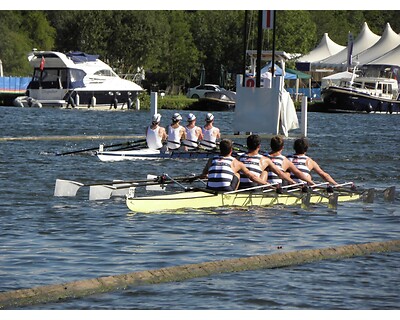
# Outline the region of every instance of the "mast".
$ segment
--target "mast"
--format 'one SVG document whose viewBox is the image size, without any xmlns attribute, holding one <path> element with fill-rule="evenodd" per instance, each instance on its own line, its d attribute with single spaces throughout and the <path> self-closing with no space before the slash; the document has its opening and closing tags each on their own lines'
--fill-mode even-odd
<svg viewBox="0 0 400 320">
<path fill-rule="evenodd" d="M 248 32 L 248 12 L 249 11 L 245 10 L 244 31 L 243 37 L 244 41 L 243 46 L 243 73 L 242 86 L 245 87 L 246 73 L 246 62 L 247 50 Z"/>
<path fill-rule="evenodd" d="M 258 30 L 257 47 L 257 51 L 256 72 L 256 87 L 260 89 L 261 83 L 261 55 L 262 51 L 263 31 L 263 12 L 261 9 L 258 13 Z"/>
</svg>

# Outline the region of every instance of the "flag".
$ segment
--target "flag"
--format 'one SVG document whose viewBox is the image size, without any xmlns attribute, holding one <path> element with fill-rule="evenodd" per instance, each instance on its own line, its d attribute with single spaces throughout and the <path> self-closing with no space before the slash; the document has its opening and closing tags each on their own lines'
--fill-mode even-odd
<svg viewBox="0 0 400 320">
<path fill-rule="evenodd" d="M 273 29 L 274 27 L 274 10 L 263 10 L 263 29 Z"/>
<path fill-rule="evenodd" d="M 44 70 L 45 60 L 43 56 L 42 56 L 39 68 L 41 72 L 42 71 Z"/>
<path fill-rule="evenodd" d="M 354 41 L 353 36 L 351 32 L 349 32 L 348 36 L 347 53 L 347 67 L 351 67 L 352 65 L 352 59 L 353 45 Z"/>
</svg>

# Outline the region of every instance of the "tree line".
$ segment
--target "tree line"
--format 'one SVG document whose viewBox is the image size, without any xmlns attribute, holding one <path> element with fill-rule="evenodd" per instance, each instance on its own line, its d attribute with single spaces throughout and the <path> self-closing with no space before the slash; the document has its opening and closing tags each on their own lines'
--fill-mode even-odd
<svg viewBox="0 0 400 320">
<path fill-rule="evenodd" d="M 2 37 L 0 44 L 0 57 L 5 75 L 30 76 L 32 71 L 27 60 L 27 55 L 34 48 L 41 50 L 51 50 L 63 52 L 80 51 L 92 54 L 99 54 L 101 59 L 112 66 L 119 74 L 133 74 L 142 69 L 145 70 L 148 84 L 173 93 L 184 92 L 188 87 L 199 84 L 201 68 L 205 69 L 207 83 L 219 83 L 221 75 L 232 81 L 225 83 L 227 87 L 234 85 L 235 74 L 242 72 L 244 46 L 248 49 L 257 49 L 257 25 L 258 11 L 247 11 L 248 41 L 244 44 L 245 11 L 181 11 L 177 10 L 165 11 L 122 10 L 104 11 L 56 11 L 0 11 L 0 33 Z M 400 33 L 399 11 L 322 11 L 301 11 L 281 10 L 276 12 L 276 25 L 275 48 L 290 53 L 306 54 L 316 46 L 326 31 L 332 40 L 342 45 L 346 45 L 349 30 L 356 37 L 361 30 L 363 22 L 367 22 L 371 30 L 380 36 L 388 21 L 395 32 Z M 263 33 L 263 50 L 272 50 L 272 32 L 266 29 Z"/>
</svg>

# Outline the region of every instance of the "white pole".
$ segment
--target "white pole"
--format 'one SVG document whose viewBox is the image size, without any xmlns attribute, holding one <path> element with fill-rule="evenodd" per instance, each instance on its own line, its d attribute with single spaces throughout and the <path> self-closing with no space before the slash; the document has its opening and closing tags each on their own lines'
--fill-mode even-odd
<svg viewBox="0 0 400 320">
<path fill-rule="evenodd" d="M 156 114 L 157 114 L 157 105 L 158 93 L 156 92 L 151 92 L 151 103 L 150 107 L 151 115 L 152 116 Z"/>
<path fill-rule="evenodd" d="M 136 99 L 136 104 L 135 102 L 136 108 L 136 110 L 139 111 L 140 109 L 140 101 L 138 97 Z"/>
<path fill-rule="evenodd" d="M 307 96 L 303 96 L 302 98 L 301 111 L 301 132 L 303 137 L 307 137 Z"/>
</svg>

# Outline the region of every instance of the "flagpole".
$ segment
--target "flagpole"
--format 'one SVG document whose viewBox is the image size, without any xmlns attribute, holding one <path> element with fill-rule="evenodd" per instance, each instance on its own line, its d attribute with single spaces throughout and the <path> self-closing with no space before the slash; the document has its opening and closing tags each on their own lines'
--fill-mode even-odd
<svg viewBox="0 0 400 320">
<path fill-rule="evenodd" d="M 256 74 L 256 87 L 259 88 L 261 87 L 261 59 L 263 32 L 263 12 L 261 9 L 258 13 L 258 30 L 257 49 L 257 55 Z"/>
<path fill-rule="evenodd" d="M 242 86 L 245 87 L 246 75 L 246 67 L 247 49 L 247 45 L 248 37 L 247 39 L 248 29 L 248 12 L 249 11 L 245 10 L 244 30 L 244 34 L 243 37 L 244 41 L 243 48 L 243 73 Z"/>
<path fill-rule="evenodd" d="M 274 10 L 273 19 L 273 37 L 272 54 L 272 62 L 271 71 L 272 77 L 274 77 L 275 67 L 274 68 L 275 62 L 275 45 L 276 23 L 276 18 L 277 10 Z"/>
</svg>

